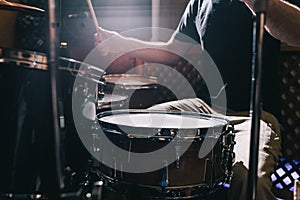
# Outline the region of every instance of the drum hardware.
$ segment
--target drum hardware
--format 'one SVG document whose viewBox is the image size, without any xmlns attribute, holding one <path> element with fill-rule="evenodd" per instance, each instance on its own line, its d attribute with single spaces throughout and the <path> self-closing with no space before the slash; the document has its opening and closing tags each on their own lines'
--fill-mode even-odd
<svg viewBox="0 0 300 200">
<path fill-rule="evenodd" d="M 112 159 L 113 165 L 113 169 L 110 174 L 110 176 L 111 176 L 115 179 L 117 179 L 117 164 L 115 156 L 113 156 Z"/>
<path fill-rule="evenodd" d="M 103 85 L 97 85 L 96 91 L 99 92 L 97 94 L 98 98 L 100 101 L 103 100 L 104 96 L 105 97 L 104 87 L 104 83 Z"/>
<path fill-rule="evenodd" d="M 94 183 L 93 186 L 91 196 L 92 200 L 101 200 L 102 198 L 103 184 L 104 184 L 103 181 L 98 181 Z"/>
<path fill-rule="evenodd" d="M 85 173 L 84 177 L 79 185 L 79 189 L 77 193 L 76 194 L 77 199 L 84 200 L 101 200 L 102 196 L 102 192 L 104 184 L 104 181 L 97 170 L 98 168 L 94 158 L 92 156 L 91 158 L 88 162 L 88 167 Z"/>
<path fill-rule="evenodd" d="M 90 162 L 90 171 L 87 172 L 84 181 L 79 185 L 81 185 L 80 190 L 80 194 L 81 198 L 78 199 L 91 200 L 101 200 L 102 198 L 102 194 L 104 183 L 104 182 L 97 173 L 95 169 L 97 169 L 92 167 L 91 159 Z"/>
<path fill-rule="evenodd" d="M 105 184 L 105 182 L 104 178 L 100 175 L 99 170 L 99 162 L 96 158 L 96 157 L 101 156 L 101 147 L 102 147 L 101 143 L 101 139 L 97 133 L 97 130 L 101 128 L 95 118 L 92 120 L 94 121 L 91 127 L 92 133 L 91 132 L 92 139 L 92 143 L 91 150 L 93 153 L 88 161 L 88 166 L 83 179 L 81 183 L 79 184 L 80 188 L 80 198 L 78 199 L 91 200 L 101 200 L 102 196 L 103 188 Z M 87 89 L 85 93 L 85 94 L 89 94 Z"/>
<path fill-rule="evenodd" d="M 179 168 L 180 164 L 180 156 L 181 146 L 177 145 L 175 147 L 175 157 L 176 155 L 175 166 L 177 168 Z"/>
<path fill-rule="evenodd" d="M 25 5 L 18 3 L 9 2 L 4 0 L 0 0 L 0 9 L 16 11 L 26 12 L 37 13 L 43 13 L 46 12 L 42 9 L 31 6 Z"/>
<path fill-rule="evenodd" d="M 76 179 L 77 174 L 76 172 L 72 170 L 70 166 L 68 166 L 64 168 L 64 174 L 63 172 L 65 187 L 68 188 L 74 188 L 74 187 L 76 183 L 75 179 Z"/>
<path fill-rule="evenodd" d="M 163 187 L 167 187 L 169 183 L 169 179 L 168 174 L 169 176 L 168 169 L 168 161 L 164 161 L 164 166 L 162 170 L 162 179 L 160 183 L 161 186 Z"/>
<path fill-rule="evenodd" d="M 257 195 L 257 185 L 258 159 L 259 154 L 258 149 L 259 149 L 260 127 L 260 123 L 262 108 L 261 104 L 262 100 L 262 76 L 263 58 L 264 40 L 267 8 L 268 8 L 268 3 L 266 2 L 255 1 L 254 4 L 255 16 L 253 19 L 252 29 L 253 34 L 252 39 L 252 46 L 251 53 L 252 51 L 251 68 L 252 72 L 251 77 L 250 102 L 251 130 L 250 144 L 249 167 L 247 186 L 247 199 L 250 200 L 252 199 L 255 200 Z"/>
<path fill-rule="evenodd" d="M 223 147 L 221 157 L 222 162 L 221 162 L 224 169 L 225 177 L 224 184 L 229 183 L 230 183 L 233 175 L 232 168 L 233 164 L 235 160 L 235 153 L 233 152 L 234 146 L 236 143 L 234 139 L 235 137 L 234 130 L 234 126 L 229 126 L 228 131 L 228 136 L 225 138 L 223 138 L 223 143 L 222 141 Z"/>
</svg>

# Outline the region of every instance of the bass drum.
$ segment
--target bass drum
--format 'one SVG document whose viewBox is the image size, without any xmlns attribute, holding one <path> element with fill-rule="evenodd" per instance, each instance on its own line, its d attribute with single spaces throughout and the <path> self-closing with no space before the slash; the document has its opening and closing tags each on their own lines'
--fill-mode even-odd
<svg viewBox="0 0 300 200">
<path fill-rule="evenodd" d="M 234 136 L 229 125 L 227 120 L 214 116 L 191 113 L 177 112 L 141 111 L 139 110 L 118 110 L 120 111 L 106 112 L 98 115 L 98 119 L 103 132 L 102 139 L 99 140 L 100 156 L 98 158 L 101 162 L 99 169 L 108 188 L 106 191 L 114 191 L 113 196 L 111 192 L 103 192 L 107 199 L 114 198 L 112 197 L 117 194 L 128 199 L 154 199 L 158 198 L 175 199 L 188 199 L 204 197 L 209 193 L 213 192 L 215 186 L 220 183 L 225 183 L 229 181 L 232 173 L 231 168 L 234 156 L 233 150 L 234 142 Z M 151 170 L 148 166 L 154 166 L 153 163 L 157 163 L 162 167 Z M 112 142 L 104 142 L 104 136 Z M 156 153 L 154 157 L 149 156 L 152 152 Z M 142 159 L 136 159 L 136 154 L 138 154 Z"/>
<path fill-rule="evenodd" d="M 13 192 L 11 193 L 33 194 L 44 191 L 50 193 L 57 188 L 56 184 L 57 182 L 54 161 L 53 150 L 53 130 L 51 120 L 51 102 L 49 74 L 47 71 L 47 59 L 45 54 L 32 51 L 4 48 L 0 47 L 0 87 L 1 95 L 0 102 L 1 110 L 0 121 L 1 125 L 0 156 L 1 161 L 0 172 L 0 193 Z"/>
</svg>

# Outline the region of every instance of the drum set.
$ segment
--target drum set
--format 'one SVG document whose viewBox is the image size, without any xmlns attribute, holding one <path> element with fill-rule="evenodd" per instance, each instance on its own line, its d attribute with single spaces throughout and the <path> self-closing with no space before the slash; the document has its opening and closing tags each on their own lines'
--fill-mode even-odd
<svg viewBox="0 0 300 200">
<path fill-rule="evenodd" d="M 1 136 L 0 199 L 82 199 L 87 200 L 120 199 L 205 199 L 221 185 L 229 183 L 232 175 L 234 137 L 233 128 L 227 120 L 216 116 L 186 112 L 164 111 L 152 111 L 145 109 L 157 103 L 158 87 L 156 78 L 135 74 L 107 74 L 98 67 L 66 57 L 58 57 L 57 87 L 60 129 L 60 148 L 63 182 L 63 188 L 58 187 L 57 164 L 53 132 L 52 111 L 53 107 L 50 89 L 49 58 L 43 53 L 4 47 L 0 47 L 0 74 Z M 44 10 L 29 6 L 0 0 L 0 9 L 24 12 L 44 12 Z M 204 147 L 210 150 L 202 158 L 199 153 Z M 79 84 L 74 84 L 79 79 Z"/>
</svg>

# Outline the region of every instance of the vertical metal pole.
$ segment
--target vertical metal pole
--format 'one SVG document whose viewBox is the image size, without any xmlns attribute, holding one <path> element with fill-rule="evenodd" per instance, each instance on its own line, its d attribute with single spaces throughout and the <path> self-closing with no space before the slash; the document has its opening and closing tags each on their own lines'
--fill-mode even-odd
<svg viewBox="0 0 300 200">
<path fill-rule="evenodd" d="M 248 183 L 247 200 L 256 200 L 257 186 L 258 159 L 259 142 L 260 134 L 260 122 L 262 106 L 261 103 L 261 84 L 262 68 L 263 48 L 263 44 L 264 28 L 266 17 L 265 12 L 257 13 L 253 23 L 253 44 L 252 48 L 253 52 L 252 61 L 252 72 L 251 95 L 251 103 L 250 107 L 251 123 L 251 130 L 250 151 L 249 164 Z"/>
<path fill-rule="evenodd" d="M 49 25 L 49 46 L 48 63 L 50 74 L 51 90 L 52 110 L 53 120 L 54 142 L 55 164 L 56 170 L 59 189 L 62 190 L 64 187 L 64 183 L 62 174 L 61 155 L 61 148 L 60 150 L 61 143 L 60 136 L 61 138 L 59 120 L 58 103 L 57 80 L 57 54 L 59 38 L 57 28 L 58 30 L 58 24 L 56 20 L 56 4 L 55 0 L 49 0 L 48 3 Z"/>
</svg>

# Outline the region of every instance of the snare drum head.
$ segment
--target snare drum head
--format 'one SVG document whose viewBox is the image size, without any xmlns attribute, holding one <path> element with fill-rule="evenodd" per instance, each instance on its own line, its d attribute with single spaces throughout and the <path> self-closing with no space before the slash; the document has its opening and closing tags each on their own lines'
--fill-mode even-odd
<svg viewBox="0 0 300 200">
<path fill-rule="evenodd" d="M 97 117 L 100 123 L 104 127 L 113 127 L 118 129 L 114 131 L 120 131 L 120 134 L 130 135 L 130 137 L 141 137 L 146 138 L 154 136 L 157 132 L 152 130 L 158 130 L 159 133 L 162 130 L 169 130 L 177 133 L 179 129 L 182 130 L 179 137 L 192 138 L 199 136 L 203 133 L 206 134 L 208 129 L 212 130 L 213 137 L 217 137 L 222 134 L 229 122 L 225 119 L 210 115 L 199 114 L 184 112 L 170 111 L 166 112 L 160 111 L 131 110 L 118 110 L 116 111 L 100 113 Z M 126 132 L 127 129 L 130 132 Z"/>
</svg>

